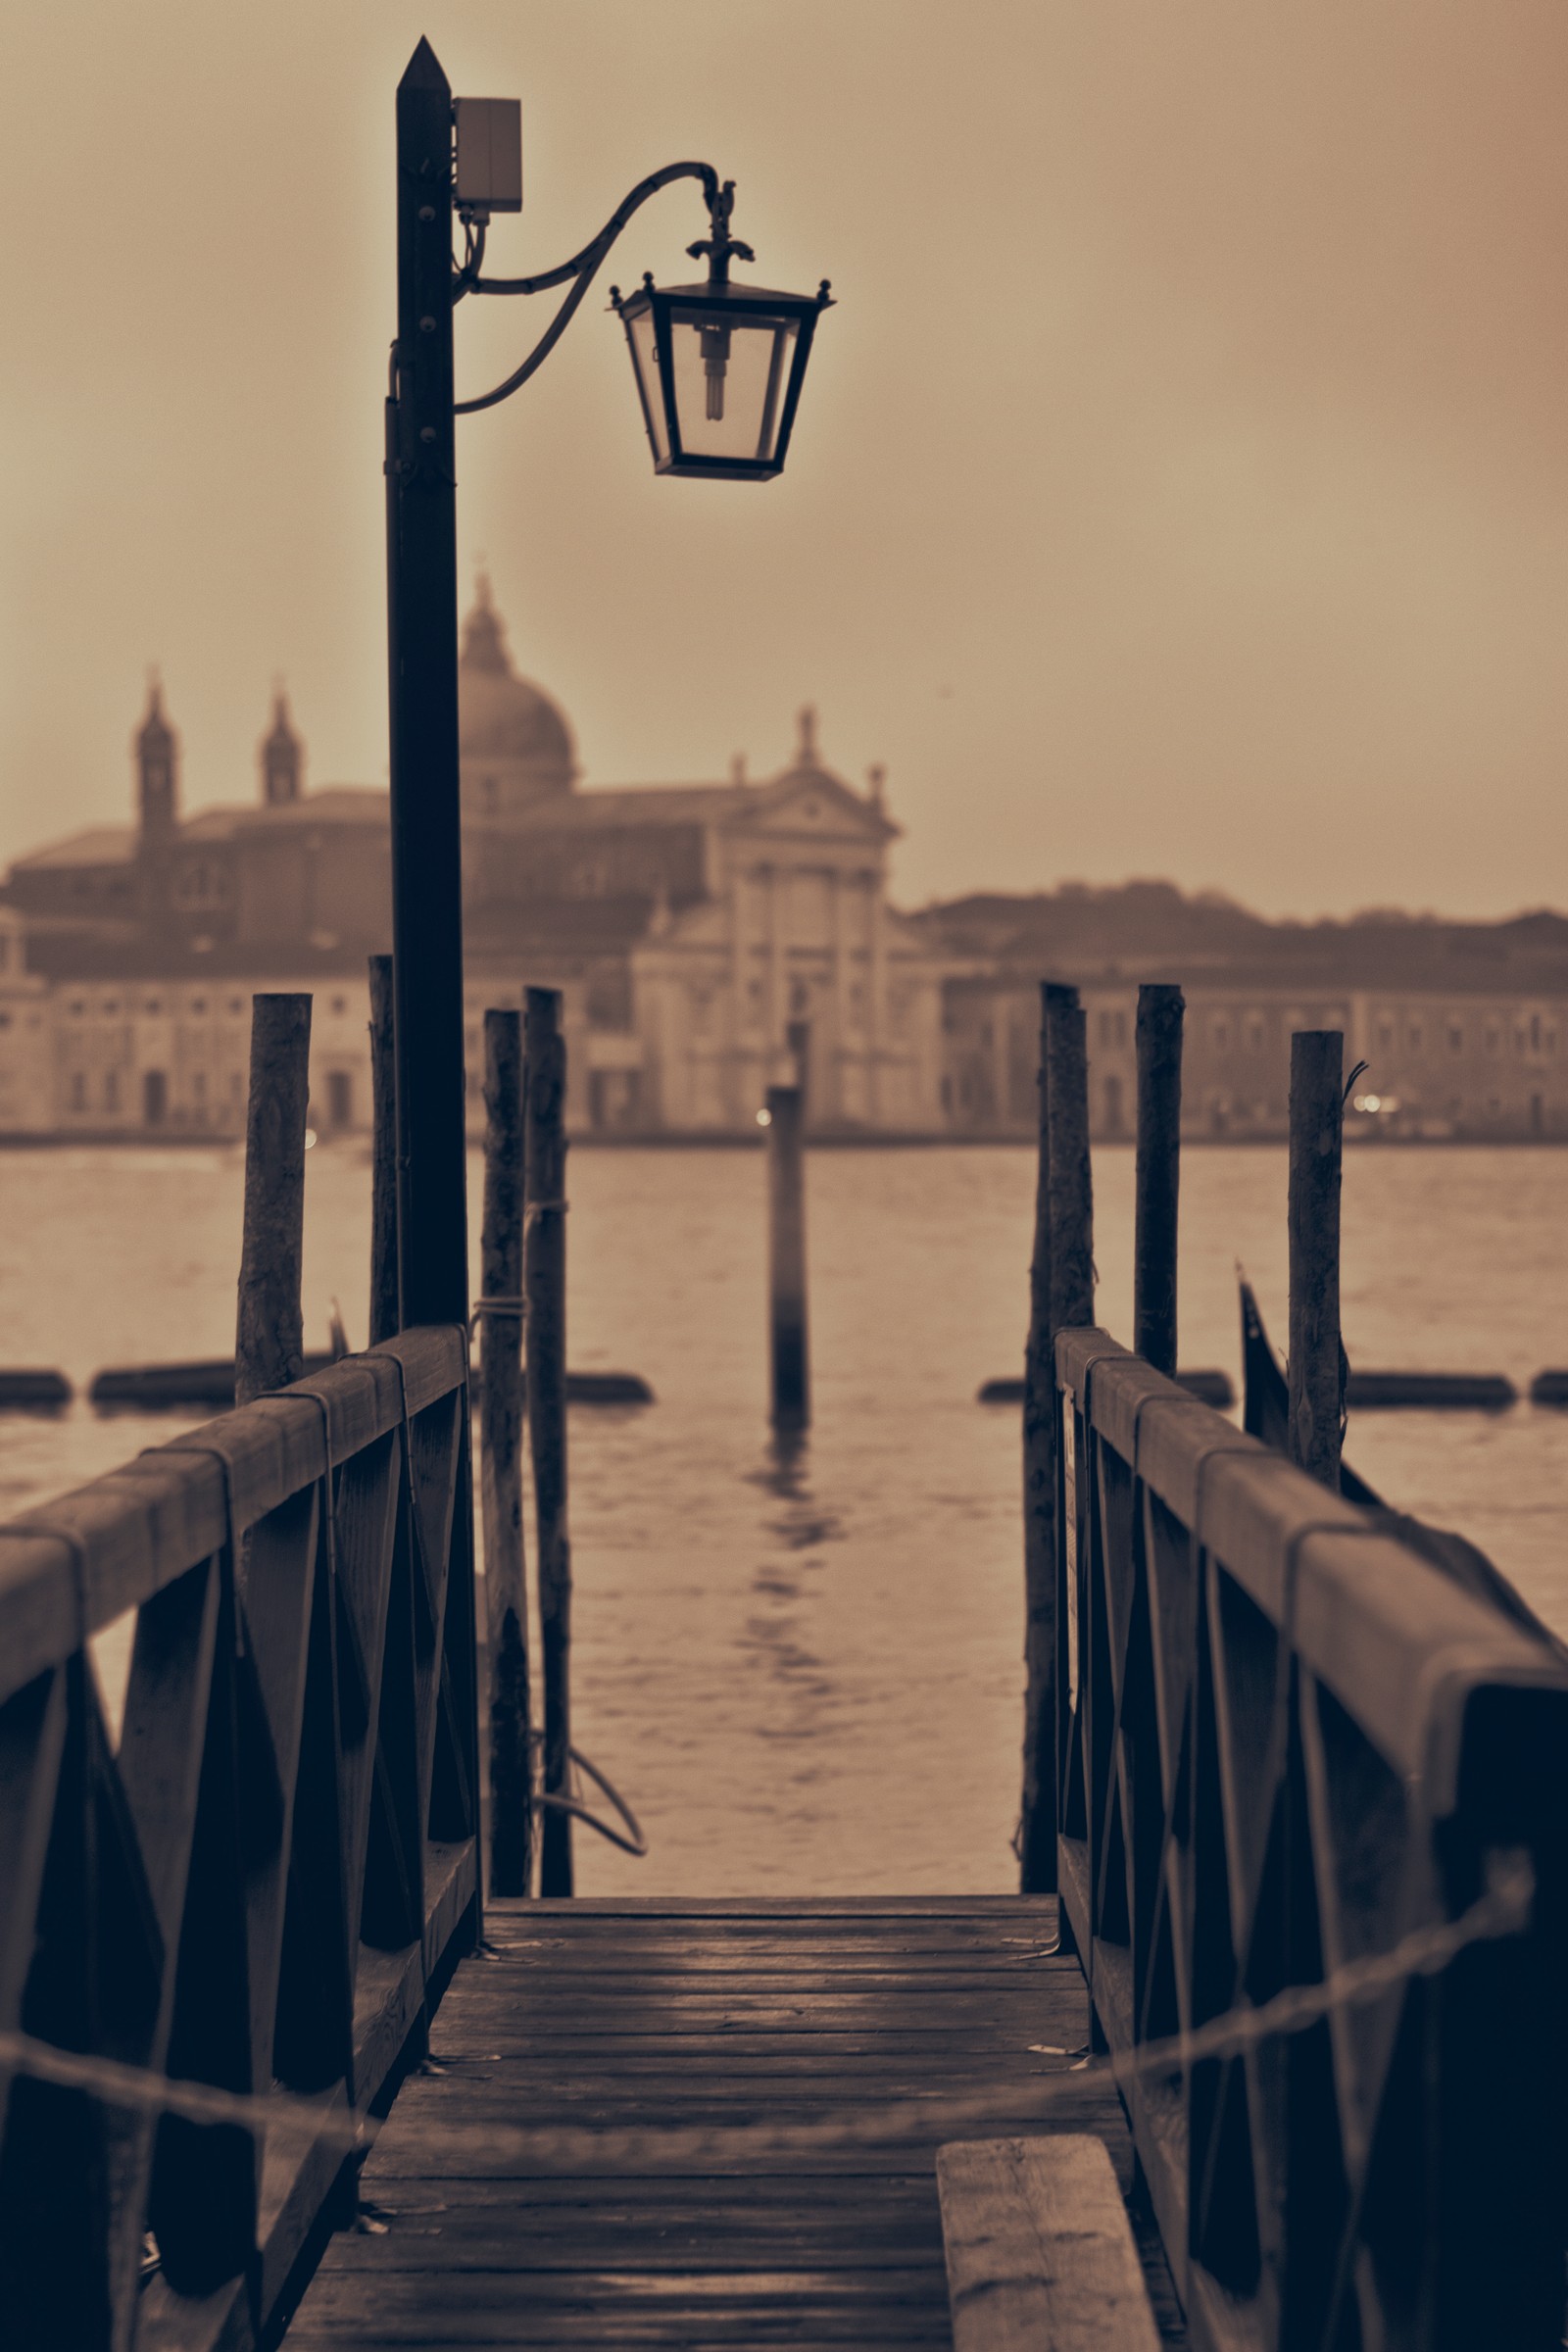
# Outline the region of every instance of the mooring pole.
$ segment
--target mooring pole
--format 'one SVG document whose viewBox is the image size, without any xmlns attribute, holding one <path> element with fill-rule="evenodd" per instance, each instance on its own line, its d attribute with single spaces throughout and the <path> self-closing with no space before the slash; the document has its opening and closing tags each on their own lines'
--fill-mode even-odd
<svg viewBox="0 0 1568 2352">
<path fill-rule="evenodd" d="M 1042 983 L 1038 1076 L 1038 1145 L 1033 1250 L 1030 1269 L 1030 1313 L 1025 1357 L 1023 1434 L 1026 1694 L 1023 1747 L 1023 1790 L 1019 1834 L 1020 1892 L 1053 1892 L 1056 1888 L 1055 1523 L 1055 1390 L 1052 1324 L 1052 1237 L 1050 1207 L 1050 1112 L 1047 1025 L 1050 985 Z"/>
<path fill-rule="evenodd" d="M 1178 1222 L 1184 998 L 1179 986 L 1147 983 L 1139 988 L 1136 1029 L 1137 1070 L 1137 1146 L 1135 1191 L 1134 1348 L 1137 1353 L 1170 1378 L 1176 1374 L 1178 1340 Z"/>
<path fill-rule="evenodd" d="M 264 994 L 253 997 L 241 1262 L 236 1332 L 235 1401 L 241 1405 L 302 1378 L 304 1369 L 301 1291 L 309 1052 L 313 999 L 307 994 Z"/>
<path fill-rule="evenodd" d="M 466 1323 L 468 1315 L 458 710 L 458 644 L 452 277 L 452 104 L 449 83 L 428 43 L 420 39 L 397 95 L 398 321 L 387 420 L 391 814 L 398 1168 L 398 1237 L 402 1325 Z"/>
<path fill-rule="evenodd" d="M 810 1419 L 805 1220 L 804 1139 L 805 1097 L 801 1085 L 769 1087 L 766 1094 L 769 1230 L 769 1340 L 772 1422 L 777 1428 L 800 1429 Z"/>
<path fill-rule="evenodd" d="M 1290 1457 L 1335 1492 L 1339 1493 L 1344 1404 L 1344 1360 L 1341 1330 L 1340 1273 L 1343 1121 L 1343 1033 L 1335 1031 L 1307 1031 L 1293 1034 L 1290 1089 L 1288 1446 Z"/>
<path fill-rule="evenodd" d="M 372 1122 L 371 1232 L 369 1317 L 369 1344 L 373 1347 L 394 1336 L 400 1328 L 397 1213 L 397 1171 L 393 957 L 379 954 L 368 958 Z"/>
<path fill-rule="evenodd" d="M 526 1895 L 530 1889 L 533 1807 L 528 1671 L 528 1631 L 521 1487 L 522 1368 L 521 1364 L 524 1200 L 521 1016 L 517 1010 L 491 1008 L 484 1017 L 486 1136 L 481 1260 L 481 1494 L 490 1678 L 491 1893 L 506 1896 Z"/>
<path fill-rule="evenodd" d="M 1093 1324 L 1095 1309 L 1092 1183 L 1089 1126 L 1087 1026 L 1076 988 L 1053 985 L 1047 992 L 1047 1049 L 1050 1114 L 1050 1198 L 1053 1333 Z"/>
<path fill-rule="evenodd" d="M 524 1110 L 525 1128 L 525 1209 L 526 1381 L 534 1489 L 542 1647 L 544 1737 L 543 1789 L 546 1796 L 569 1793 L 571 1565 L 567 1515 L 565 1227 L 565 1130 L 566 1058 L 559 992 L 531 987 L 526 992 Z M 540 1840 L 540 1895 L 564 1896 L 573 1892 L 571 1816 L 552 1805 L 545 1810 Z"/>
</svg>

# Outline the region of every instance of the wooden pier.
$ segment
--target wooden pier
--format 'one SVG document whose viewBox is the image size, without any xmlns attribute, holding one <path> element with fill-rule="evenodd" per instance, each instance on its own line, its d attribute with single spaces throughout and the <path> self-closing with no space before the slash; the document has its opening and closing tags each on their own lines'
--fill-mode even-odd
<svg viewBox="0 0 1568 2352">
<path fill-rule="evenodd" d="M 395 2345 L 725 2347 L 951 2345 L 949 2299 L 934 2162 L 943 2093 L 1016 2092 L 1021 2081 L 1066 2076 L 1069 2095 L 1052 2106 L 1053 2129 L 1104 2134 L 1127 2189 L 1133 2151 L 1118 2100 L 1102 2077 L 1070 2072 L 1088 2048 L 1089 2016 L 1081 1969 L 1058 1951 L 1054 1898 L 506 1902 L 486 1912 L 486 1952 L 464 1962 L 431 2029 L 432 2070 L 407 2082 L 362 2177 L 371 2229 L 335 2236 L 288 2332 L 289 2352 L 366 2352 Z M 646 2126 L 670 2135 L 670 2150 L 568 2169 L 505 2145 L 508 2126 L 612 2132 Z M 833 2143 L 832 2132 L 893 2102 L 926 2102 L 934 2118 L 876 2144 Z M 1142 2252 L 1168 2344 L 1186 2344 L 1157 2235 L 1147 2220 Z M 779 2152 L 760 2133 L 803 2123 L 822 2130 L 822 2146 Z M 1016 2130 L 1016 2108 L 994 2127 Z"/>
</svg>

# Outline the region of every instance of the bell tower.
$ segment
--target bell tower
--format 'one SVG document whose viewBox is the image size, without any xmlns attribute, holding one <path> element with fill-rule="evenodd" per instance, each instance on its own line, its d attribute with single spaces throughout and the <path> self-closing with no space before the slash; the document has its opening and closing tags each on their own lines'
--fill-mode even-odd
<svg viewBox="0 0 1568 2352">
<path fill-rule="evenodd" d="M 303 759 L 303 744 L 291 725 L 286 696 L 280 688 L 274 694 L 271 729 L 260 746 L 264 804 L 270 807 L 294 804 L 301 798 Z"/>
<path fill-rule="evenodd" d="M 134 740 L 137 779 L 139 830 L 144 847 L 169 842 L 177 828 L 177 741 L 164 714 L 160 682 L 155 674 L 150 680 L 147 711 Z"/>
</svg>

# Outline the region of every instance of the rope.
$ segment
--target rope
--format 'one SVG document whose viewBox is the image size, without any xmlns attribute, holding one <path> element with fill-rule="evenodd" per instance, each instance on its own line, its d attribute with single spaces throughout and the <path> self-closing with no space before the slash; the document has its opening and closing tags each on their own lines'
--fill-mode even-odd
<svg viewBox="0 0 1568 2352">
<path fill-rule="evenodd" d="M 473 1301 L 470 1312 L 469 1329 L 483 1317 L 498 1314 L 525 1318 L 527 1313 L 527 1300 L 524 1297 L 508 1295 L 490 1295 Z"/>
<path fill-rule="evenodd" d="M 604 1774 L 575 1746 L 567 1744 L 568 1761 L 587 1773 L 618 1813 L 629 1835 L 623 1836 L 593 1812 L 576 1794 L 536 1790 L 529 1799 L 534 1809 L 556 1809 L 579 1819 L 618 1848 L 638 1858 L 647 1858 L 647 1838 L 630 1807 Z M 538 1729 L 528 1732 L 530 1745 L 544 1745 L 547 1734 Z"/>
<path fill-rule="evenodd" d="M 1081 2101 L 1083 2084 L 1107 2081 L 1117 2087 L 1185 2071 L 1203 2060 L 1238 2056 L 1268 2039 L 1304 2031 L 1335 2010 L 1374 2001 L 1409 1979 L 1439 1975 L 1465 1947 L 1522 1933 L 1530 1922 L 1536 1885 L 1529 1855 L 1514 1848 L 1487 1855 L 1487 1890 L 1458 1919 L 1414 1930 L 1389 1950 L 1344 1963 L 1319 1984 L 1289 1986 L 1259 2008 L 1236 2009 L 1199 2029 L 1102 2058 L 1080 2058 L 1060 2073 L 976 2092 L 889 2101 L 816 2124 L 633 2128 L 596 2131 L 580 2127 L 419 2124 L 420 2149 L 615 2171 L 682 2159 L 723 2162 L 744 2152 L 793 2154 L 947 2134 L 980 2123 L 1036 2122 L 1054 2104 Z M 368 2148 L 382 2121 L 341 2104 L 331 2108 L 282 2091 L 263 2095 L 233 2092 L 106 2058 L 65 2050 L 24 2033 L 0 2030 L 0 2065 L 59 2087 L 90 2091 L 115 2107 L 264 2132 L 289 2124 L 319 2143 Z"/>
</svg>

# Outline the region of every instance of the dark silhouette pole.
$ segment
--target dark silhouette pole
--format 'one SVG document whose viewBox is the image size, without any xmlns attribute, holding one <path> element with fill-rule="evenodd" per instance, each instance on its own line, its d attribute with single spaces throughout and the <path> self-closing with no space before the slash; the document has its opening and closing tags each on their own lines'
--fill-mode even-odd
<svg viewBox="0 0 1568 2352">
<path fill-rule="evenodd" d="M 451 87 L 428 42 L 421 38 L 399 86 L 397 97 L 398 320 L 387 418 L 390 745 L 400 1301 L 402 1325 L 466 1322 L 468 1314 L 458 709 L 458 642 L 453 347 Z"/>
<path fill-rule="evenodd" d="M 1136 1026 L 1137 1067 L 1137 1152 L 1135 1182 L 1135 1253 L 1134 1348 L 1154 1368 L 1174 1379 L 1177 1367 L 1178 1226 L 1184 997 L 1178 985 L 1145 984 L 1139 988 Z"/>
</svg>

